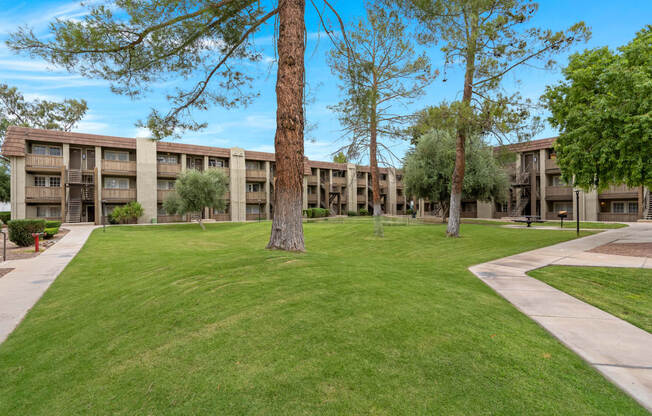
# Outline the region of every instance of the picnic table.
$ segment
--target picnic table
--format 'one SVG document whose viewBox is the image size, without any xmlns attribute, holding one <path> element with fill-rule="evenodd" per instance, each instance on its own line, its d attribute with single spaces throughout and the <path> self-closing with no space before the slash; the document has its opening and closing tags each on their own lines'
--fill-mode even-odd
<svg viewBox="0 0 652 416">
<path fill-rule="evenodd" d="M 542 223 L 546 222 L 542 220 L 540 216 L 527 215 L 523 217 L 525 218 L 523 219 L 518 219 L 514 220 L 514 222 L 525 223 L 527 223 L 527 227 L 531 227 L 532 222 L 533 223 Z"/>
</svg>

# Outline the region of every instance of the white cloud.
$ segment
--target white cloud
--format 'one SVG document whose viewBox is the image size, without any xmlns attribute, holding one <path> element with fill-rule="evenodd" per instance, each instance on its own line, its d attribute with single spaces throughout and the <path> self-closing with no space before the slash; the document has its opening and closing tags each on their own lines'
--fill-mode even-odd
<svg viewBox="0 0 652 416">
<path fill-rule="evenodd" d="M 43 72 L 47 71 L 54 72 L 60 72 L 61 70 L 44 61 L 32 60 L 23 60 L 15 59 L 11 60 L 7 59 L 2 59 L 0 62 L 0 69 L 5 70 L 29 71 L 36 72 Z"/>
<path fill-rule="evenodd" d="M 273 153 L 275 152 L 274 145 L 259 145 L 250 149 L 253 151 L 257 151 L 262 152 Z"/>
<path fill-rule="evenodd" d="M 141 127 L 137 127 L 134 132 L 134 134 L 133 134 L 135 138 L 150 138 L 153 136 L 148 128 Z"/>
</svg>

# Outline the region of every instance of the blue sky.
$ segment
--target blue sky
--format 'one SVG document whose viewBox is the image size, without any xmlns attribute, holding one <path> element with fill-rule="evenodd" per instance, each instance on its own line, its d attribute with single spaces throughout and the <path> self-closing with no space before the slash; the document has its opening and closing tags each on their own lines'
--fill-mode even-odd
<svg viewBox="0 0 652 416">
<path fill-rule="evenodd" d="M 146 117 L 153 106 L 165 113 L 169 107 L 164 99 L 166 88 L 156 88 L 143 100 L 133 101 L 126 97 L 111 93 L 106 82 L 84 78 L 49 66 L 44 62 L 13 54 L 3 43 L 8 35 L 20 25 L 32 26 L 37 34 L 46 35 L 48 22 L 57 17 L 79 18 L 85 13 L 78 1 L 26 0 L 0 0 L 0 82 L 16 86 L 29 98 L 61 99 L 66 98 L 82 98 L 88 101 L 89 112 L 75 130 L 90 133 L 132 137 L 148 134 L 134 127 L 135 122 Z M 209 122 L 204 131 L 185 134 L 181 142 L 224 147 L 242 147 L 246 149 L 272 152 L 275 126 L 275 92 L 276 68 L 273 62 L 274 55 L 270 26 L 258 35 L 257 42 L 266 58 L 254 70 L 257 75 L 254 87 L 261 94 L 249 107 L 226 110 L 215 106 L 209 111 L 195 113 L 196 120 Z M 593 37 L 587 44 L 578 45 L 573 51 L 606 45 L 615 48 L 627 42 L 646 24 L 652 23 L 652 0 L 627 0 L 619 2 L 603 0 L 541 0 L 539 11 L 531 23 L 559 31 L 582 19 L 592 29 Z M 330 44 L 319 25 L 316 14 L 308 1 L 307 14 L 308 45 L 306 55 L 307 80 L 313 93 L 314 100 L 307 109 L 308 120 L 316 125 L 305 145 L 307 157 L 316 160 L 330 160 L 332 152 L 342 144 L 340 128 L 337 118 L 327 107 L 340 100 L 336 79 L 331 73 L 325 58 Z M 561 77 L 559 70 L 543 71 L 532 68 L 523 68 L 508 76 L 505 81 L 506 91 L 519 91 L 523 96 L 537 99 L 547 85 L 552 84 Z M 428 89 L 424 96 L 405 109 L 406 113 L 447 100 L 459 99 L 461 87 L 461 68 L 453 67 L 447 70 L 447 82 L 443 83 L 441 75 Z M 362 1 L 335 0 L 334 5 L 346 22 L 356 21 L 364 12 Z M 431 57 L 433 68 L 443 69 L 441 55 L 436 45 L 422 47 Z M 408 147 L 405 142 L 394 142 L 392 150 L 402 155 Z M 548 126 L 537 138 L 554 136 L 557 132 Z M 558 58 L 559 64 L 566 64 L 565 55 Z"/>
</svg>

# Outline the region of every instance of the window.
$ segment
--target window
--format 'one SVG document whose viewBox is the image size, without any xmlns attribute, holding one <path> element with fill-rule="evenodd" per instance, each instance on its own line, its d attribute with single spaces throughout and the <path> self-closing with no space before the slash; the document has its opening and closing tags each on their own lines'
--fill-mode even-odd
<svg viewBox="0 0 652 416">
<path fill-rule="evenodd" d="M 213 214 L 228 214 L 229 212 L 229 207 L 228 205 L 223 209 L 213 209 Z"/>
<path fill-rule="evenodd" d="M 60 156 L 62 155 L 62 151 L 60 147 L 50 146 L 49 145 L 48 150 L 49 155 L 54 156 Z"/>
<path fill-rule="evenodd" d="M 162 216 L 168 215 L 163 206 L 163 204 L 158 204 L 157 207 L 157 215 Z"/>
<path fill-rule="evenodd" d="M 246 192 L 260 192 L 261 190 L 261 184 L 257 183 L 247 183 L 247 187 Z"/>
<path fill-rule="evenodd" d="M 50 177 L 49 180 L 49 186 L 52 187 L 59 187 L 61 186 L 60 177 Z"/>
<path fill-rule="evenodd" d="M 209 158 L 209 167 L 216 167 L 221 168 L 226 167 L 225 162 L 224 160 L 215 158 Z"/>
<path fill-rule="evenodd" d="M 253 205 L 249 204 L 247 205 L 246 206 L 246 213 L 249 214 L 258 214 L 260 213 L 260 209 L 259 205 Z"/>
<path fill-rule="evenodd" d="M 120 151 L 106 150 L 104 156 L 105 160 L 118 161 L 129 161 L 129 153 Z"/>
<path fill-rule="evenodd" d="M 625 213 L 625 203 L 623 202 L 613 202 L 612 205 L 612 212 L 615 213 Z"/>
<path fill-rule="evenodd" d="M 611 205 L 612 213 L 633 214 L 638 214 L 638 201 L 614 201 Z"/>
<path fill-rule="evenodd" d="M 56 146 L 38 145 L 32 145 L 32 154 L 39 155 L 43 155 L 60 156 L 62 155 L 62 151 L 60 147 Z"/>
<path fill-rule="evenodd" d="M 637 213 L 638 211 L 638 203 L 636 202 L 629 202 L 628 205 L 628 213 L 633 214 Z"/>
<path fill-rule="evenodd" d="M 570 214 L 573 212 L 573 203 L 571 202 L 556 202 L 553 204 L 553 208 L 554 212 L 565 211 Z"/>
<path fill-rule="evenodd" d="M 45 187 L 46 185 L 46 178 L 42 176 L 35 176 L 34 179 L 34 186 L 41 187 Z"/>
<path fill-rule="evenodd" d="M 174 189 L 175 181 L 171 180 L 158 180 L 157 185 L 157 189 L 162 190 L 170 190 Z"/>
<path fill-rule="evenodd" d="M 157 156 L 157 161 L 158 163 L 167 164 L 178 164 L 178 162 L 177 155 L 173 155 L 159 154 Z"/>
<path fill-rule="evenodd" d="M 259 162 L 255 161 L 246 161 L 246 170 L 260 170 L 260 166 Z"/>
<path fill-rule="evenodd" d="M 552 186 L 567 186 L 567 184 L 562 180 L 562 176 L 560 175 L 555 175 L 551 177 L 551 182 Z"/>
<path fill-rule="evenodd" d="M 104 180 L 104 187 L 107 189 L 129 189 L 129 179 L 127 178 L 117 178 L 105 177 Z"/>
<path fill-rule="evenodd" d="M 60 206 L 37 206 L 37 217 L 42 218 L 57 218 L 61 216 Z"/>
</svg>

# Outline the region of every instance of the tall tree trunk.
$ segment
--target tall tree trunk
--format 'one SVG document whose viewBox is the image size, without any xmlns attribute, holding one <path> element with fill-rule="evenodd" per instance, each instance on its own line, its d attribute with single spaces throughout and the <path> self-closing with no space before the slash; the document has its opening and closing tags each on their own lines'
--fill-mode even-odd
<svg viewBox="0 0 652 416">
<path fill-rule="evenodd" d="M 377 159 L 377 126 L 375 110 L 377 110 L 373 104 L 370 119 L 370 139 L 369 144 L 370 164 L 372 179 L 372 193 L 373 215 L 375 226 L 375 235 L 383 237 L 383 232 L 381 218 L 382 212 L 381 205 L 380 186 L 379 171 Z"/>
<path fill-rule="evenodd" d="M 467 118 L 472 117 L 471 101 L 473 90 L 472 90 L 475 67 L 476 42 L 477 36 L 479 15 L 475 8 L 470 11 L 471 38 L 467 40 L 467 50 L 465 75 L 461 114 L 459 116 L 463 118 L 458 124 L 456 147 L 456 153 L 454 169 L 451 181 L 450 211 L 447 228 L 447 236 L 452 237 L 459 237 L 463 184 L 465 173 L 465 147 L 467 138 L 468 126 L 469 120 Z"/>
<path fill-rule="evenodd" d="M 277 99 L 277 125 L 275 139 L 276 182 L 274 196 L 274 214 L 270 238 L 267 248 L 294 251 L 305 251 L 302 223 L 302 207 L 304 148 L 304 117 L 303 108 L 305 35 L 305 0 L 286 0 L 280 3 L 278 37 L 278 65 L 276 91 Z"/>
</svg>

